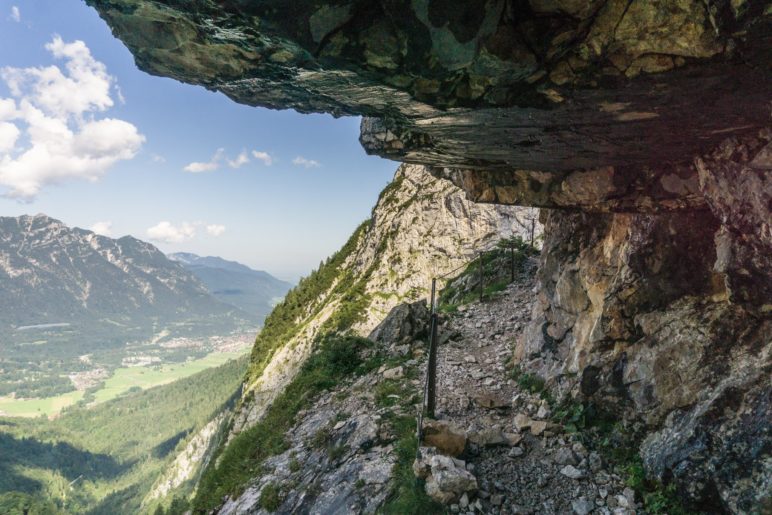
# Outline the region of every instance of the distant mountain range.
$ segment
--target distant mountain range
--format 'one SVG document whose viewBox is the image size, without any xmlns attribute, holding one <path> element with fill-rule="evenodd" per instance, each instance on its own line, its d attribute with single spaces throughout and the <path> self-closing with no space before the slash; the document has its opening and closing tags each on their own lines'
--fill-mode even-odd
<svg viewBox="0 0 772 515">
<path fill-rule="evenodd" d="M 70 227 L 45 215 L 14 217 L 0 217 L 0 336 L 15 336 L 37 330 L 54 328 L 88 338 L 126 338 L 130 336 L 144 337 L 162 331 L 183 335 L 216 334 L 246 325 L 254 327 L 257 318 L 216 299 L 195 275 L 180 263 L 169 259 L 155 246 L 129 236 L 114 240 L 83 229 Z"/>
<path fill-rule="evenodd" d="M 276 302 L 282 298 L 294 286 L 287 282 L 280 280 L 264 271 L 253 270 L 245 265 L 217 257 L 203 257 L 190 253 L 175 253 L 168 256 L 172 259 L 180 263 L 200 280 L 214 297 L 220 301 L 229 304 L 257 317 L 261 321 L 269 314 Z"/>
</svg>

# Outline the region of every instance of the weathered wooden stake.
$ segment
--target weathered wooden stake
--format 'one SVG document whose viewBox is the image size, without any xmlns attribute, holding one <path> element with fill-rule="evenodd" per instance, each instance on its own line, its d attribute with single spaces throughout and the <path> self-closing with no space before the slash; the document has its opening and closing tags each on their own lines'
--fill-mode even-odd
<svg viewBox="0 0 772 515">
<path fill-rule="evenodd" d="M 511 281 L 509 282 L 514 282 L 515 278 L 515 258 L 514 243 L 513 243 L 510 249 L 511 267 Z"/>
<path fill-rule="evenodd" d="M 427 376 L 427 415 L 431 418 L 435 418 L 436 396 L 436 368 L 437 364 L 438 324 L 438 320 L 435 297 L 436 291 L 436 279 L 432 279 L 431 311 L 429 352 Z"/>
<path fill-rule="evenodd" d="M 479 268 L 480 274 L 479 272 L 480 289 L 479 294 L 480 292 L 480 302 L 483 302 L 484 292 L 484 281 L 483 277 L 484 275 L 484 271 L 483 254 L 481 251 L 479 254 Z"/>
</svg>

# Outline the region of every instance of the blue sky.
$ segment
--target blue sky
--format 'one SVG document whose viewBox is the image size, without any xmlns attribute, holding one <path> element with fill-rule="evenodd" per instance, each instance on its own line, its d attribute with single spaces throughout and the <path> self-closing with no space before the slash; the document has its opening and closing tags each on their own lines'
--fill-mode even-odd
<svg viewBox="0 0 772 515">
<path fill-rule="evenodd" d="M 78 0 L 0 1 L 0 215 L 45 213 L 70 225 L 106 231 L 115 238 L 127 234 L 152 241 L 166 252 L 187 251 L 237 260 L 294 281 L 342 245 L 350 233 L 370 212 L 379 192 L 391 178 L 398 164 L 366 155 L 357 142 L 359 119 L 300 114 L 238 105 L 221 94 L 138 71 L 128 50 L 114 37 L 95 11 Z M 57 131 L 65 131 L 72 141 L 63 149 Z"/>
</svg>

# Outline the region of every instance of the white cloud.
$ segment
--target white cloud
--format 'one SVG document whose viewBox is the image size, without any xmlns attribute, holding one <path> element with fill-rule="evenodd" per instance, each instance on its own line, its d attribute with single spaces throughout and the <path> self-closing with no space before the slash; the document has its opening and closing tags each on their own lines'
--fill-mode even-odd
<svg viewBox="0 0 772 515">
<path fill-rule="evenodd" d="M 15 124 L 7 122 L 0 122 L 0 153 L 7 153 L 12 151 L 15 147 L 20 132 Z"/>
<path fill-rule="evenodd" d="M 212 224 L 206 226 L 206 230 L 208 234 L 212 236 L 217 237 L 221 235 L 225 232 L 226 228 L 224 225 Z"/>
<path fill-rule="evenodd" d="M 152 154 L 151 159 L 154 163 L 158 163 L 161 164 L 166 162 L 166 158 L 158 154 Z"/>
<path fill-rule="evenodd" d="M 155 241 L 159 241 L 167 243 L 179 243 L 191 239 L 195 237 L 196 231 L 195 224 L 184 222 L 177 226 L 167 221 L 161 221 L 156 225 L 147 229 L 146 233 L 149 239 Z"/>
<path fill-rule="evenodd" d="M 6 83 L 13 98 L 0 98 L 0 173 L 0 186 L 6 186 L 5 196 L 27 199 L 33 198 L 44 186 L 70 179 L 96 180 L 118 161 L 131 159 L 136 155 L 145 139 L 131 123 L 112 118 L 96 119 L 94 113 L 103 112 L 114 105 L 109 92 L 115 78 L 107 74 L 105 65 L 93 59 L 87 46 L 81 41 L 66 44 L 58 35 L 45 47 L 54 57 L 65 61 L 65 71 L 56 66 L 24 68 L 4 67 L 0 69 L 0 78 Z"/>
<path fill-rule="evenodd" d="M 219 148 L 208 162 L 192 162 L 185 166 L 182 170 L 192 173 L 198 173 L 214 171 L 218 169 L 224 154 L 224 148 Z"/>
<path fill-rule="evenodd" d="M 11 7 L 11 11 L 10 18 L 17 23 L 21 21 L 21 17 L 19 8 L 15 5 Z"/>
<path fill-rule="evenodd" d="M 268 153 L 262 151 L 252 150 L 251 155 L 256 159 L 262 161 L 265 166 L 271 166 L 274 160 L 272 156 Z"/>
<path fill-rule="evenodd" d="M 89 230 L 97 234 L 102 235 L 107 237 L 111 237 L 113 233 L 112 232 L 112 221 L 101 221 L 97 222 L 90 227 Z"/>
<path fill-rule="evenodd" d="M 322 165 L 318 161 L 300 156 L 296 156 L 292 161 L 292 164 L 299 166 L 303 166 L 306 168 L 318 167 Z"/>
<path fill-rule="evenodd" d="M 239 168 L 245 164 L 249 163 L 250 160 L 246 151 L 242 151 L 234 160 L 227 160 L 228 164 L 232 168 Z"/>
<path fill-rule="evenodd" d="M 114 87 L 116 94 L 116 95 L 118 99 L 121 104 L 125 104 L 126 100 L 119 85 L 115 83 Z"/>
</svg>

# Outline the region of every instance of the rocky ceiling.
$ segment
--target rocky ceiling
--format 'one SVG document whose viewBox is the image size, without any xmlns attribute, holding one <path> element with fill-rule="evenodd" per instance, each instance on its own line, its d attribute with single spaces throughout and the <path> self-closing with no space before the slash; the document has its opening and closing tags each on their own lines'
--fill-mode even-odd
<svg viewBox="0 0 772 515">
<path fill-rule="evenodd" d="M 220 91 L 242 104 L 346 115 L 363 115 L 361 142 L 368 152 L 402 161 L 487 172 L 517 171 L 543 193 L 499 200 L 561 206 L 561 199 L 551 199 L 538 184 L 563 183 L 567 172 L 611 167 L 628 169 L 612 175 L 611 182 L 641 181 L 667 163 L 686 163 L 727 137 L 752 134 L 770 123 L 770 64 L 772 60 L 772 6 L 762 0 L 518 0 L 387 0 L 265 1 L 89 0 L 136 57 L 137 65 L 145 71 Z M 670 178 L 672 189 L 689 190 L 677 177 Z M 690 205 L 688 193 L 680 205 Z"/>
</svg>

